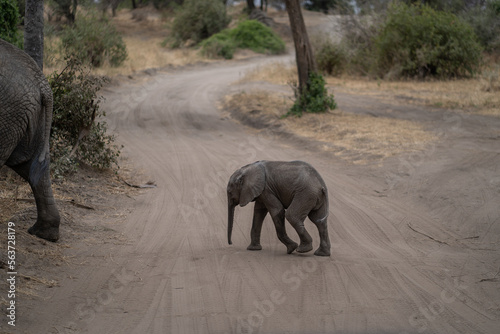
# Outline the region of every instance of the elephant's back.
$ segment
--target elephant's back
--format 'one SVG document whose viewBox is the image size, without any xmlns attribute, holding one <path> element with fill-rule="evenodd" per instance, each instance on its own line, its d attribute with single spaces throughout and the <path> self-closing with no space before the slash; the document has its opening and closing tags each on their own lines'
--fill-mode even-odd
<svg viewBox="0 0 500 334">
<path fill-rule="evenodd" d="M 20 100 L 26 100 L 26 96 L 34 97 L 36 101 L 41 101 L 41 93 L 40 88 L 43 84 L 47 84 L 45 78 L 35 62 L 28 54 L 11 44 L 0 39 L 0 93 L 3 97 L 3 102 L 10 103 L 13 101 L 6 102 L 5 100 L 10 98 Z"/>
</svg>

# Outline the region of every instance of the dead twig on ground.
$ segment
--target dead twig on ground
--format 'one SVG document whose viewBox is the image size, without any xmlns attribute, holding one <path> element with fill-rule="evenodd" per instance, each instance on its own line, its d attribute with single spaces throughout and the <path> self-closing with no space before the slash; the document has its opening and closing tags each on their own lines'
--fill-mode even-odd
<svg viewBox="0 0 500 334">
<path fill-rule="evenodd" d="M 118 178 L 123 182 L 124 182 L 127 186 L 135 188 L 155 188 L 158 186 L 153 182 L 155 181 L 148 181 L 147 183 L 140 185 L 132 184 L 121 178 Z"/>
<path fill-rule="evenodd" d="M 444 244 L 449 245 L 448 243 L 437 239 L 427 234 L 417 230 L 414 228 L 408 223 L 408 227 L 413 231 L 419 234 L 426 236 L 428 238 L 441 244 Z"/>
<path fill-rule="evenodd" d="M 500 273 L 500 267 L 499 269 L 495 275 L 493 277 L 489 278 L 485 278 L 480 280 L 479 282 L 496 282 L 500 279 L 497 277 Z"/>
<path fill-rule="evenodd" d="M 78 203 L 73 199 L 69 200 L 55 200 L 58 202 L 62 202 L 69 203 L 77 207 L 89 210 L 95 210 L 95 208 L 82 204 Z M 25 202 L 30 203 L 35 203 L 35 199 L 23 198 L 16 198 L 15 201 Z"/>
</svg>

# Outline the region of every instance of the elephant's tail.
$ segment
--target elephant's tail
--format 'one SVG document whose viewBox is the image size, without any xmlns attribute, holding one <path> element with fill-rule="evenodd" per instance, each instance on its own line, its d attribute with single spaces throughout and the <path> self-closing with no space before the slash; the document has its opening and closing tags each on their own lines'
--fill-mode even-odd
<svg viewBox="0 0 500 334">
<path fill-rule="evenodd" d="M 43 146 L 41 151 L 37 158 L 33 159 L 30 169 L 29 178 L 32 185 L 38 184 L 39 180 L 49 168 L 50 160 L 50 132 L 52 123 L 53 113 L 53 99 L 52 92 L 47 82 L 47 90 L 42 89 L 41 95 L 42 101 L 42 112 L 44 120 L 44 130 L 42 136 L 44 140 Z"/>
<path fill-rule="evenodd" d="M 53 114 L 53 97 L 52 92 L 49 85 L 48 91 L 42 91 L 42 106 L 44 109 L 45 127 L 44 136 L 45 140 L 43 149 L 39 157 L 39 161 L 40 163 L 47 159 L 47 161 L 50 157 L 50 134 L 52 122 Z"/>
</svg>

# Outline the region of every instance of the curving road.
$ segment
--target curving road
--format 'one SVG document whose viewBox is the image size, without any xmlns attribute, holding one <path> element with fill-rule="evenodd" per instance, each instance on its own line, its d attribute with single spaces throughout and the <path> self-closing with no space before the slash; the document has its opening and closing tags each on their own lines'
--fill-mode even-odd
<svg viewBox="0 0 500 334">
<path fill-rule="evenodd" d="M 158 187 L 147 191 L 130 204 L 130 213 L 120 230 L 130 241 L 125 245 L 104 245 L 98 249 L 81 248 L 81 258 L 92 255 L 91 266 L 81 266 L 72 278 L 63 278 L 61 284 L 46 303 L 53 306 L 39 311 L 35 324 L 27 315 L 24 324 L 27 332 L 36 327 L 39 333 L 374 333 L 497 333 L 500 323 L 498 281 L 479 282 L 481 278 L 493 277 L 495 265 L 499 265 L 498 238 L 489 243 L 491 250 L 475 250 L 469 241 L 459 239 L 487 232 L 477 229 L 474 234 L 460 235 L 463 230 L 446 228 L 439 221 L 445 219 L 408 194 L 408 187 L 423 185 L 428 174 L 416 172 L 387 190 L 387 174 L 373 167 L 348 166 L 331 157 L 292 145 L 269 133 L 256 133 L 222 116 L 215 105 L 245 71 L 270 58 L 259 58 L 249 61 L 217 64 L 158 74 L 144 84 L 121 84 L 106 91 L 109 124 L 125 147 L 124 154 L 156 182 Z M 253 205 L 237 209 L 232 245 L 227 245 L 226 228 L 227 213 L 225 187 L 231 173 L 240 166 L 260 159 L 275 160 L 305 160 L 313 164 L 324 177 L 330 192 L 330 238 L 332 242 L 332 257 L 319 259 L 311 254 L 286 254 L 285 247 L 278 241 L 270 217 L 266 218 L 262 235 L 263 251 L 247 252 Z M 315 250 L 320 240 L 313 223 L 307 222 L 306 227 L 313 237 Z M 288 224 L 291 238 L 298 239 Z"/>
</svg>

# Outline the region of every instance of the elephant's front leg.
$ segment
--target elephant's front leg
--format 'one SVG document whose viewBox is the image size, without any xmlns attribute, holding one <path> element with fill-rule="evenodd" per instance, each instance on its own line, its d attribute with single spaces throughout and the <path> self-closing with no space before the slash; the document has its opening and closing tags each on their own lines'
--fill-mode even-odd
<svg viewBox="0 0 500 334">
<path fill-rule="evenodd" d="M 263 222 L 268 212 L 267 208 L 263 204 L 263 203 L 258 200 L 255 201 L 253 219 L 251 231 L 251 244 L 247 248 L 247 250 L 261 250 L 262 248 L 260 241 L 261 231 Z"/>
</svg>

